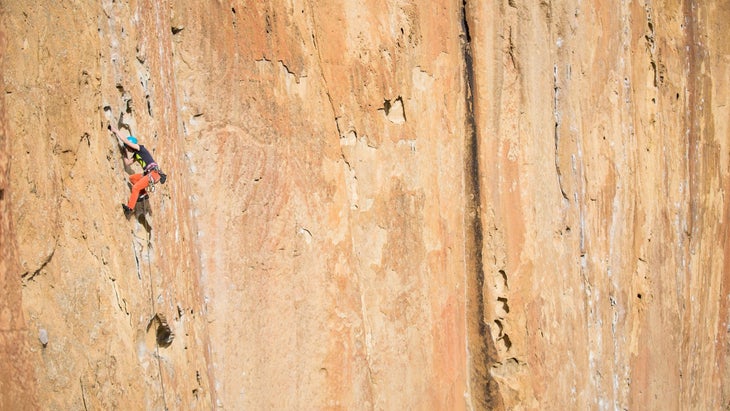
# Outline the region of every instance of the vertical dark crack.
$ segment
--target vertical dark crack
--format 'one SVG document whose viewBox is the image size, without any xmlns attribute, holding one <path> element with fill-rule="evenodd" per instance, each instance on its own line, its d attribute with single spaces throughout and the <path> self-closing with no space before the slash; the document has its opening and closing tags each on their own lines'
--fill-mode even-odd
<svg viewBox="0 0 730 411">
<path fill-rule="evenodd" d="M 560 89 L 558 79 L 558 69 L 557 65 L 554 65 L 554 82 L 553 87 L 554 93 L 553 97 L 554 113 L 554 131 L 555 153 L 555 165 L 559 188 L 564 199 L 568 201 L 568 197 L 563 186 L 562 175 L 560 165 L 560 140 L 559 129 L 561 121 L 559 107 L 559 93 Z"/>
<path fill-rule="evenodd" d="M 702 60 L 702 54 L 701 49 L 698 45 L 700 37 L 697 33 L 698 19 L 697 5 L 695 1 L 685 1 L 683 5 L 686 24 L 685 48 L 687 52 L 686 75 L 687 81 L 685 122 L 687 141 L 687 155 L 689 178 L 689 191 L 690 211 L 688 232 L 692 235 L 696 234 L 694 229 L 701 229 L 700 225 L 696 224 L 702 211 L 698 194 L 701 178 L 699 177 L 701 158 L 701 141 L 698 109 L 702 110 L 703 99 L 699 95 L 702 91 L 702 80 L 700 75 Z"/>
<path fill-rule="evenodd" d="M 647 31 L 644 37 L 646 44 L 647 51 L 649 55 L 649 61 L 653 76 L 653 83 L 654 87 L 660 87 L 664 82 L 665 67 L 658 61 L 659 59 L 657 52 L 655 28 L 654 20 L 652 15 L 653 11 L 649 1 L 646 1 L 644 6 L 645 8 L 647 24 Z"/>
<path fill-rule="evenodd" d="M 471 33 L 467 16 L 467 1 L 463 0 L 461 10 L 463 56 L 464 60 L 465 101 L 466 105 L 465 122 L 466 137 L 465 164 L 466 221 L 467 233 L 466 239 L 468 299 L 467 342 L 471 356 L 470 361 L 470 375 L 472 399 L 479 409 L 505 409 L 497 383 L 491 375 L 490 370 L 497 360 L 497 352 L 492 341 L 490 327 L 485 320 L 483 250 L 483 226 L 481 216 L 481 200 L 479 152 L 479 137 L 475 118 L 474 99 L 475 84 L 473 58 L 471 47 Z M 475 323 L 477 332 L 472 331 Z"/>
<path fill-rule="evenodd" d="M 84 406 L 84 410 L 87 411 L 88 411 L 88 407 L 86 401 L 86 395 L 84 387 L 82 378 L 81 377 L 79 378 L 81 389 L 81 393 L 82 401 Z"/>
<path fill-rule="evenodd" d="M 461 14 L 462 32 L 465 41 L 464 46 L 464 55 L 469 54 L 468 58 L 471 59 L 471 35 L 469 25 L 466 14 L 467 0 L 462 0 Z"/>
</svg>

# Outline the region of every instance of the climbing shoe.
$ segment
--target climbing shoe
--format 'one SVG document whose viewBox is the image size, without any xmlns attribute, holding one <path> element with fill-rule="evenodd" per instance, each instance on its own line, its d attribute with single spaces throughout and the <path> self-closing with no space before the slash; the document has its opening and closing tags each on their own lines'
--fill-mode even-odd
<svg viewBox="0 0 730 411">
<path fill-rule="evenodd" d="M 149 199 L 149 194 L 147 193 L 142 193 L 144 194 L 140 194 L 138 198 L 138 201 L 143 201 Z"/>
<path fill-rule="evenodd" d="M 122 206 L 125 216 L 128 217 L 133 213 L 133 209 L 129 208 L 126 204 L 122 204 Z"/>
</svg>

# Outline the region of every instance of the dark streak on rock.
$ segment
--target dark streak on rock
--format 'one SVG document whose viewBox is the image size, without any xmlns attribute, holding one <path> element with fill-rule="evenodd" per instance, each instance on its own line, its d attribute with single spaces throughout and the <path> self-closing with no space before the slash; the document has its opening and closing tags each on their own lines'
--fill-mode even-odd
<svg viewBox="0 0 730 411">
<path fill-rule="evenodd" d="M 474 322 L 478 323 L 476 335 L 468 331 L 469 352 L 471 353 L 470 375 L 473 399 L 480 409 L 488 409 L 493 410 L 504 409 L 503 401 L 497 383 L 491 375 L 490 370 L 497 359 L 496 349 L 492 341 L 490 326 L 485 322 L 484 284 L 483 249 L 483 226 L 481 218 L 480 188 L 479 139 L 474 112 L 474 97 L 475 83 L 470 29 L 467 14 L 467 1 L 463 0 L 461 9 L 465 88 L 466 110 L 466 150 L 464 162 L 465 171 L 466 219 L 465 224 L 468 228 L 467 247 L 469 261 L 466 275 L 474 277 L 467 279 L 469 290 L 467 304 L 471 306 L 468 322 L 470 329 Z"/>
</svg>

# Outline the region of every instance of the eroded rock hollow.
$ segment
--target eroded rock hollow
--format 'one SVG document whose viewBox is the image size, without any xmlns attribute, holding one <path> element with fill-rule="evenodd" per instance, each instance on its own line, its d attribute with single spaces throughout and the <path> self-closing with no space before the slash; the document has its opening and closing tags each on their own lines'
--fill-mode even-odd
<svg viewBox="0 0 730 411">
<path fill-rule="evenodd" d="M 724 409 L 730 406 L 728 302 L 730 285 L 728 97 L 730 4 L 723 1 L 605 1 L 601 0 L 501 1 L 366 0 L 278 1 L 105 0 L 90 2 L 0 2 L 0 293 L 0 409 L 468 409 Z M 128 175 L 117 140 L 106 128 L 111 124 L 146 145 L 169 177 L 126 219 L 120 205 L 129 197 Z"/>
</svg>

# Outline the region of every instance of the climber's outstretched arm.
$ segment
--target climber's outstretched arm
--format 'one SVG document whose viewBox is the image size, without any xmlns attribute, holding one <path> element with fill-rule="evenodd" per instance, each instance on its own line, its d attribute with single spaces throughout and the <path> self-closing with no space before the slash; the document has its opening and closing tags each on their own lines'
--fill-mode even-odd
<svg viewBox="0 0 730 411">
<path fill-rule="evenodd" d="M 108 129 L 112 131 L 120 142 L 126 146 L 136 151 L 139 151 L 139 145 L 131 142 L 119 132 L 119 130 L 114 127 L 110 125 L 109 124 Z"/>
</svg>

